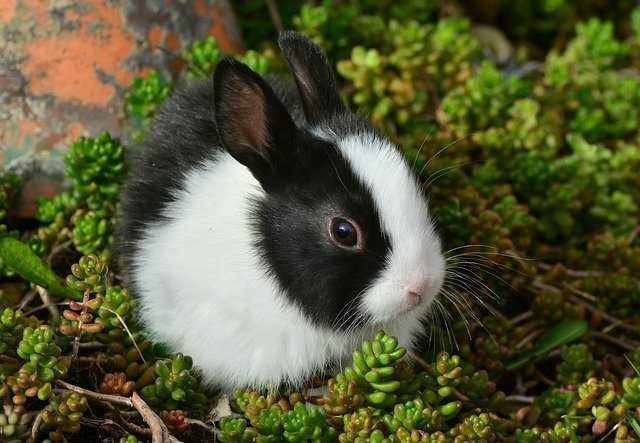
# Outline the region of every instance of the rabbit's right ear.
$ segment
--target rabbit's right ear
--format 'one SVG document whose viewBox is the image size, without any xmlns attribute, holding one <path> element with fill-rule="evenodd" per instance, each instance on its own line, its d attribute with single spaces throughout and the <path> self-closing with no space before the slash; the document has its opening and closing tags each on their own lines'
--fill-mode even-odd
<svg viewBox="0 0 640 443">
<path fill-rule="evenodd" d="M 287 61 L 294 77 L 301 98 L 306 119 L 312 125 L 346 110 L 337 90 L 335 78 L 331 67 L 320 48 L 307 38 L 294 31 L 286 31 L 280 35 L 278 42 L 284 57 Z"/>
<path fill-rule="evenodd" d="M 296 135 L 297 129 L 289 113 L 268 84 L 257 74 L 241 62 L 228 58 L 219 62 L 214 75 L 214 112 L 219 135 L 225 149 L 238 161 L 247 167 L 258 181 L 266 188 L 279 176 L 280 169 L 287 166 L 293 154 L 292 142 Z"/>
</svg>

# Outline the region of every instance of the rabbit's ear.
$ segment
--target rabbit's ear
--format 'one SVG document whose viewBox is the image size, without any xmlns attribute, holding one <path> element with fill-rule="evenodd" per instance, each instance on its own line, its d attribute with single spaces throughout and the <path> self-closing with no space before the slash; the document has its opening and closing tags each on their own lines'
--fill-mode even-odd
<svg viewBox="0 0 640 443">
<path fill-rule="evenodd" d="M 304 113 L 309 124 L 315 124 L 334 115 L 345 111 L 345 107 L 339 96 L 334 75 L 332 69 L 320 48 L 304 36 L 292 31 L 287 31 L 280 35 L 278 42 L 284 57 L 287 61 L 294 77 L 303 105 Z"/>
<path fill-rule="evenodd" d="M 216 123 L 223 146 L 235 159 L 247 167 L 263 186 L 277 178 L 278 167 L 286 163 L 291 154 L 292 142 L 296 135 L 297 129 L 290 115 L 268 84 L 257 74 L 240 62 L 227 57 L 219 63 L 214 74 L 214 106 Z"/>
</svg>

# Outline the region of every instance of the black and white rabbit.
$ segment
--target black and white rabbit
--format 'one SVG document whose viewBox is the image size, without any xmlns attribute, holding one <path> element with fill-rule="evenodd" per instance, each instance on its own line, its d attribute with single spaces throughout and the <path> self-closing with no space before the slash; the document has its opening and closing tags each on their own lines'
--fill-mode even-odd
<svg viewBox="0 0 640 443">
<path fill-rule="evenodd" d="M 142 319 L 156 338 L 193 357 L 208 381 L 230 388 L 244 386 L 263 387 L 299 383 L 316 372 L 347 358 L 360 340 L 383 328 L 409 347 L 443 282 L 445 271 L 440 242 L 430 218 L 427 205 L 412 171 L 396 147 L 377 133 L 367 121 L 348 111 L 340 99 L 330 66 L 319 48 L 298 33 L 286 32 L 278 39 L 297 86 L 263 78 L 239 62 L 227 58 L 219 63 L 213 79 L 175 93 L 157 114 L 123 196 L 119 243 L 122 266 L 140 307 Z"/>
</svg>

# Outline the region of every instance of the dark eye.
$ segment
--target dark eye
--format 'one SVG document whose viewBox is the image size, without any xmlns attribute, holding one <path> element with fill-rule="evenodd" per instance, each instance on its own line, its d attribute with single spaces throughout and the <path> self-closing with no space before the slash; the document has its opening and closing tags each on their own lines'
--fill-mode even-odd
<svg viewBox="0 0 640 443">
<path fill-rule="evenodd" d="M 335 217 L 331 219 L 329 226 L 329 235 L 333 243 L 342 248 L 355 249 L 360 249 L 362 241 L 358 225 L 354 222 L 345 218 L 339 217 Z"/>
</svg>

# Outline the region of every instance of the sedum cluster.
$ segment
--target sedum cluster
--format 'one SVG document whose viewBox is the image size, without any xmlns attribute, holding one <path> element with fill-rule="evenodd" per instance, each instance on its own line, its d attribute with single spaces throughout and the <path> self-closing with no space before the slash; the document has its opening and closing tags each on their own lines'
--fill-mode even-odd
<svg viewBox="0 0 640 443">
<path fill-rule="evenodd" d="M 123 144 L 106 133 L 72 142 L 65 158 L 68 189 L 40 203 L 33 223 L 15 221 L 11 206 L 20 191 L 19 179 L 9 172 L 0 176 L 0 440 L 25 441 L 32 432 L 51 441 L 85 441 L 95 423 L 119 423 L 107 431 L 113 440 L 132 443 L 146 439 L 141 418 L 64 388 L 63 380 L 102 395 L 129 397 L 136 391 L 180 441 L 202 441 L 214 434 L 221 442 L 421 442 L 432 443 L 633 442 L 640 437 L 640 173 L 640 8 L 623 16 L 614 11 L 631 11 L 627 4 L 611 9 L 612 20 L 590 18 L 585 12 L 598 6 L 592 1 L 579 10 L 571 2 L 559 0 L 511 8 L 504 30 L 516 45 L 509 60 L 497 58 L 464 8 L 430 1 L 347 1 L 307 2 L 295 11 L 279 2 L 285 20 L 325 48 L 335 64 L 343 97 L 399 145 L 423 183 L 445 244 L 448 272 L 443 293 L 435 300 L 424 343 L 410 355 L 394 338 L 381 331 L 354 350 L 350 364 L 327 376 L 320 396 L 306 390 L 238 391 L 231 400 L 232 415 L 219 419 L 207 417 L 216 400 L 209 387 L 202 386 L 196 362 L 153 341 L 138 322 L 135 301 L 122 282 L 110 253 L 119 192 L 125 175 Z M 126 95 L 125 144 L 141 142 L 154 114 L 175 86 L 167 77 L 155 71 L 134 81 Z M 223 54 L 214 38 L 196 42 L 181 54 L 184 69 L 172 78 L 209 78 Z M 260 49 L 235 56 L 259 73 L 282 74 L 284 65 L 268 41 Z M 249 2 L 241 8 L 249 17 L 261 9 Z M 531 15 L 541 19 L 536 25 L 523 25 Z"/>
</svg>

